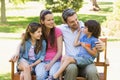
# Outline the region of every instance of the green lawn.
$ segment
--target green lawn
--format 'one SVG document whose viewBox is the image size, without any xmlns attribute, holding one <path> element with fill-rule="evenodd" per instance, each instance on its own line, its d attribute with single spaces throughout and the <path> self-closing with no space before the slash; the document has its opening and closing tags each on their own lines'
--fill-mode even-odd
<svg viewBox="0 0 120 80">
<path fill-rule="evenodd" d="M 10 73 L 5 73 L 7 74 L 0 74 L 0 80 L 11 80 L 10 75 Z"/>
<path fill-rule="evenodd" d="M 13 33 L 15 33 L 23 31 L 30 22 L 39 22 L 39 17 L 7 17 L 8 22 L 3 24 L 1 22 L 0 25 L 0 32 Z M 79 21 L 80 20 L 85 21 L 89 19 L 94 19 L 100 22 L 101 23 L 105 21 L 106 20 L 106 16 L 96 15 L 82 14 L 78 14 Z M 62 20 L 60 16 L 55 16 L 54 20 L 55 18 L 55 23 L 58 25 L 62 24 Z"/>
<path fill-rule="evenodd" d="M 9 17 L 8 15 L 7 19 L 7 23 L 2 24 L 1 22 L 0 25 L 0 32 L 13 33 L 15 33 L 22 32 L 30 22 L 39 22 L 39 16 L 33 17 L 27 17 L 19 16 L 15 17 L 17 16 Z M 113 9 L 112 6 L 113 3 L 111 2 L 100 2 L 98 3 L 101 8 L 101 10 L 97 12 L 95 13 L 97 14 L 92 15 L 94 14 L 88 14 L 90 13 L 86 14 L 78 14 L 78 16 L 79 20 L 86 21 L 88 19 L 94 19 L 100 22 L 101 23 L 103 23 L 106 19 L 106 15 L 111 13 Z M 58 25 L 62 23 L 61 15 L 57 16 L 55 12 L 54 15 L 55 13 L 55 17 L 54 20 L 55 18 L 55 23 Z M 20 7 L 22 8 L 18 7 L 20 8 L 13 8 L 11 7 L 6 9 L 13 11 L 11 10 L 19 10 L 17 11 L 24 9 L 22 10 L 26 9 L 25 10 L 28 8 L 28 9 L 31 8 L 30 5 L 29 7 L 24 7 L 26 8 Z M 83 3 L 86 4 L 88 3 Z"/>
</svg>

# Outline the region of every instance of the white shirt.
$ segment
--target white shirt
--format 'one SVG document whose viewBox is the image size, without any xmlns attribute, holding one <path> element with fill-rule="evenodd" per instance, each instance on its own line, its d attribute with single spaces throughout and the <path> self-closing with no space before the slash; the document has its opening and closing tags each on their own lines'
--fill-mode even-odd
<svg viewBox="0 0 120 80">
<path fill-rule="evenodd" d="M 59 26 L 59 27 L 62 32 L 64 42 L 65 46 L 65 54 L 69 56 L 74 56 L 79 53 L 79 49 L 81 49 L 79 47 L 75 47 L 73 46 L 75 38 L 78 33 L 78 32 L 76 29 L 73 33 L 67 24 L 63 24 Z M 84 24 L 81 20 L 80 22 L 79 20 L 80 28 L 84 28 Z M 82 34 L 81 34 L 80 38 L 84 35 Z"/>
</svg>

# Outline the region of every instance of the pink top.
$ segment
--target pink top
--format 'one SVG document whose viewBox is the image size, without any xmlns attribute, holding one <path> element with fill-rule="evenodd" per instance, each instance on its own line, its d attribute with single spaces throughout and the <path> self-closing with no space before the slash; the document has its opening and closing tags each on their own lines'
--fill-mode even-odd
<svg viewBox="0 0 120 80">
<path fill-rule="evenodd" d="M 55 38 L 55 43 L 54 47 L 51 47 L 50 45 L 50 41 L 48 39 L 48 48 L 46 52 L 45 61 L 49 61 L 53 59 L 57 52 L 57 41 L 56 41 L 58 37 L 62 35 L 62 33 L 60 29 L 56 28 L 55 29 L 55 36 L 56 40 Z"/>
<path fill-rule="evenodd" d="M 31 46 L 29 51 L 28 56 L 30 60 L 35 60 L 35 55 L 34 50 L 34 46 Z"/>
</svg>

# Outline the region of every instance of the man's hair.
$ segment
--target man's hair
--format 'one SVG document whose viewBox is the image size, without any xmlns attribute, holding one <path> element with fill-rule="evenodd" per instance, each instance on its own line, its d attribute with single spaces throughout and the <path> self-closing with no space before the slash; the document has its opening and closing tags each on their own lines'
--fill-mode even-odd
<svg viewBox="0 0 120 80">
<path fill-rule="evenodd" d="M 77 13 L 72 9 L 68 9 L 70 8 L 66 9 L 62 12 L 62 17 L 65 22 L 67 22 L 67 19 L 68 17 L 73 15 Z"/>
</svg>

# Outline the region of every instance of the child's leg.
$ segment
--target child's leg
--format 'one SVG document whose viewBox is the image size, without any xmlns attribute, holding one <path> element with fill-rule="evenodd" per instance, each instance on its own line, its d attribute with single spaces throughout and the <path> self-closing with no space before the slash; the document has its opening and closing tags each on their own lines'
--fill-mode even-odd
<svg viewBox="0 0 120 80">
<path fill-rule="evenodd" d="M 64 61 L 66 56 L 63 56 L 61 60 L 61 65 L 62 65 Z M 62 76 L 63 78 L 62 74 L 63 76 L 62 72 L 59 76 L 59 80 L 62 80 Z"/>
<path fill-rule="evenodd" d="M 22 70 L 20 73 L 20 80 L 24 80 L 24 72 Z"/>
<path fill-rule="evenodd" d="M 54 78 L 58 78 L 66 68 L 70 63 L 75 63 L 75 62 L 74 58 L 67 56 L 65 56 L 62 64 L 59 69 L 53 76 Z"/>
<path fill-rule="evenodd" d="M 31 69 L 28 63 L 26 62 L 28 61 L 23 60 L 22 59 L 18 65 L 18 69 L 22 70 L 23 72 L 24 80 L 31 80 Z"/>
</svg>

